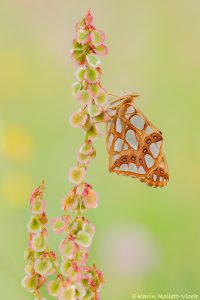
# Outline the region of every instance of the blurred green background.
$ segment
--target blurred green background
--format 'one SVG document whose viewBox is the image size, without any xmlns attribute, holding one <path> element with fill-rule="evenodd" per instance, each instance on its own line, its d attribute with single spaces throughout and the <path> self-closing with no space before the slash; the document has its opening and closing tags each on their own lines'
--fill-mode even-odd
<svg viewBox="0 0 200 300">
<path fill-rule="evenodd" d="M 95 17 L 96 27 L 105 31 L 109 54 L 102 59 L 103 77 L 103 86 L 112 93 L 117 94 L 123 91 L 132 90 L 140 93 L 137 104 L 154 124 L 163 131 L 165 139 L 165 149 L 170 171 L 170 182 L 168 187 L 163 189 L 150 188 L 136 180 L 109 174 L 107 156 L 104 137 L 96 141 L 97 157 L 91 164 L 88 174 L 87 181 L 93 185 L 100 197 L 100 203 L 98 208 L 87 213 L 88 218 L 96 225 L 96 234 L 90 251 L 90 263 L 95 262 L 104 271 L 105 281 L 101 294 L 103 300 L 128 300 L 133 293 L 200 293 L 200 224 L 199 220 L 200 198 L 199 170 L 200 162 L 200 55 L 200 2 L 196 0 L 150 0 L 71 1 L 65 0 L 54 1 L 0 0 L 0 32 L 1 36 L 0 49 L 0 166 L 0 283 L 1 299 L 10 299 L 23 300 L 33 298 L 21 286 L 20 281 L 24 274 L 23 252 L 27 242 L 26 224 L 30 216 L 29 205 L 29 195 L 32 189 L 45 179 L 46 185 L 47 212 L 49 217 L 60 216 L 60 200 L 67 194 L 71 187 L 67 180 L 68 168 L 75 163 L 76 154 L 83 139 L 81 130 L 72 129 L 68 123 L 68 115 L 79 106 L 71 95 L 71 85 L 74 80 L 75 64 L 70 60 L 69 53 L 74 32 L 74 25 L 86 12 L 90 6 Z M 54 250 L 59 239 L 50 234 L 50 242 Z"/>
</svg>

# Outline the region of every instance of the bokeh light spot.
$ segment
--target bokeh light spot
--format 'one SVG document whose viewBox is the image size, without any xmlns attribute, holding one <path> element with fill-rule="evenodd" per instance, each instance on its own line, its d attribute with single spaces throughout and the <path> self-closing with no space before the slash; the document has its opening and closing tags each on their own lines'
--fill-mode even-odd
<svg viewBox="0 0 200 300">
<path fill-rule="evenodd" d="M 106 235 L 103 242 L 103 256 L 106 260 L 108 267 L 113 273 L 117 274 L 122 277 L 126 276 L 129 277 L 140 278 L 144 276 L 148 273 L 155 268 L 159 260 L 158 250 L 155 242 L 148 231 L 143 229 L 138 226 L 130 225 L 132 226 L 124 225 L 120 225 L 115 228 L 111 229 Z"/>
<path fill-rule="evenodd" d="M 21 162 L 29 160 L 31 158 L 33 151 L 33 141 L 31 135 L 22 128 L 18 126 L 14 125 L 8 126 L 10 127 L 5 128 L 3 136 L 2 149 L 3 154 L 8 158 L 15 161 L 19 161 Z"/>
<path fill-rule="evenodd" d="M 8 203 L 14 206 L 22 206 L 29 202 L 29 194 L 33 187 L 33 182 L 32 178 L 28 175 L 27 174 L 19 173 L 15 171 L 16 172 L 10 172 L 6 174 L 3 178 L 1 183 L 1 187 L 3 195 Z"/>
</svg>

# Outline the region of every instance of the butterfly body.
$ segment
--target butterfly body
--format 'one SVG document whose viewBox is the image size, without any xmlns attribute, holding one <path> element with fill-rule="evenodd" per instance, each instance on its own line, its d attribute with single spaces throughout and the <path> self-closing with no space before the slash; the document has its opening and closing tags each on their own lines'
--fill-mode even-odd
<svg viewBox="0 0 200 300">
<path fill-rule="evenodd" d="M 107 124 L 107 150 L 109 154 L 109 171 L 120 174 L 137 178 L 141 181 L 151 186 L 157 187 L 161 187 L 166 185 L 169 179 L 166 162 L 163 153 L 163 140 L 162 133 L 154 126 L 147 119 L 139 110 L 134 103 L 135 98 L 134 95 L 127 95 L 122 97 L 121 97 L 112 102 L 108 111 L 110 118 Z"/>
</svg>

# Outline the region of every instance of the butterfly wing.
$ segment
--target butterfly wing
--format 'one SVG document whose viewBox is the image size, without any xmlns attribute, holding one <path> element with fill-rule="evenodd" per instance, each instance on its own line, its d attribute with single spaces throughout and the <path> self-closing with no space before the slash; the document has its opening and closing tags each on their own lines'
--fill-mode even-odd
<svg viewBox="0 0 200 300">
<path fill-rule="evenodd" d="M 140 180 L 146 183 L 148 185 L 154 187 L 163 187 L 167 185 L 169 180 L 169 175 L 168 168 L 165 156 L 163 155 L 162 159 L 159 164 L 157 168 L 150 173 L 144 180 L 142 179 Z"/>
<path fill-rule="evenodd" d="M 107 123 L 107 150 L 109 154 L 109 171 L 128 176 L 137 177 L 143 181 L 150 176 L 151 173 L 158 167 L 163 155 L 163 140 L 161 132 L 155 128 L 138 109 L 132 101 L 130 101 L 122 104 L 114 109 L 110 110 L 110 119 Z M 149 184 L 149 181 L 145 183 Z"/>
</svg>

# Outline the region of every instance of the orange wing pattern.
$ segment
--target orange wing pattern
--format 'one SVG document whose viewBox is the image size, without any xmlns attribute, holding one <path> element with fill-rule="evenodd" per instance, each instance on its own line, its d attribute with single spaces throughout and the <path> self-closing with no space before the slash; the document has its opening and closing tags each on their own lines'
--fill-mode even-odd
<svg viewBox="0 0 200 300">
<path fill-rule="evenodd" d="M 163 140 L 162 133 L 154 127 L 138 109 L 133 102 L 134 100 L 134 95 L 128 95 L 123 97 L 119 98 L 110 105 L 110 109 L 107 111 L 110 117 L 109 121 L 107 123 L 107 150 L 109 154 L 109 171 L 128 176 L 135 177 L 149 185 L 155 187 L 162 187 L 166 185 L 169 179 L 166 161 L 163 155 Z"/>
</svg>

